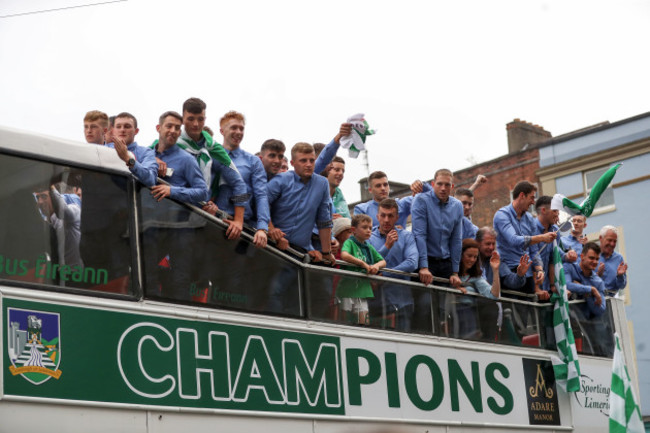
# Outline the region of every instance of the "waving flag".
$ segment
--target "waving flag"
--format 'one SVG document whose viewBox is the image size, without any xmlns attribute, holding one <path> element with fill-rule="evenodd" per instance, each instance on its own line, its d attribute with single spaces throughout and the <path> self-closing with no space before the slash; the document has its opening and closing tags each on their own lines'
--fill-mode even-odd
<svg viewBox="0 0 650 433">
<path fill-rule="evenodd" d="M 561 194 L 555 194 L 552 199 L 551 205 L 551 209 L 556 210 L 562 210 L 572 215 L 583 215 L 588 218 L 592 213 L 599 198 L 611 182 L 617 170 L 622 164 L 618 164 L 609 168 L 594 184 L 588 197 L 579 205 Z"/>
<path fill-rule="evenodd" d="M 632 390 L 631 380 L 627 370 L 623 353 L 620 347 L 619 338 L 618 334 L 615 334 L 616 345 L 614 354 L 611 390 L 609 398 L 610 408 L 609 429 L 610 433 L 624 433 L 626 432 L 641 433 L 645 432 L 641 416 L 639 407 L 636 402 L 634 394 Z"/>
<path fill-rule="evenodd" d="M 364 117 L 364 113 L 358 113 L 348 118 L 347 122 L 352 124 L 352 131 L 350 135 L 341 138 L 340 142 L 342 149 L 348 149 L 349 155 L 352 158 L 357 158 L 361 150 L 365 150 L 365 143 L 367 136 L 375 134 L 375 130 L 370 129 L 368 124 Z"/>
<path fill-rule="evenodd" d="M 569 316 L 569 304 L 568 304 L 566 283 L 560 250 L 556 240 L 553 245 L 553 260 L 555 272 L 555 281 L 557 292 L 552 294 L 551 301 L 554 305 L 553 316 L 553 322 L 557 348 L 559 357 L 551 356 L 552 361 L 557 384 L 567 392 L 574 392 L 580 389 L 579 379 L 580 377 L 580 370 L 574 336 L 571 328 Z"/>
</svg>

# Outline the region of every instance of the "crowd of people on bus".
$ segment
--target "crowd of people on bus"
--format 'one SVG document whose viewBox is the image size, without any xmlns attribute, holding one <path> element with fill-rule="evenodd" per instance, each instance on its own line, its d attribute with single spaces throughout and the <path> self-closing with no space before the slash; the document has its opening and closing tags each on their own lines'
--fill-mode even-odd
<svg viewBox="0 0 650 433">
<path fill-rule="evenodd" d="M 132 114 L 123 113 L 110 117 L 99 111 L 89 111 L 83 120 L 86 142 L 114 148 L 118 156 L 141 183 L 149 187 L 154 200 L 169 198 L 197 205 L 212 215 L 225 211 L 228 239 L 238 239 L 244 230 L 250 231 L 254 245 L 262 249 L 271 240 L 281 251 L 290 248 L 307 253 L 314 263 L 335 264 L 338 259 L 348 263 L 347 269 L 405 280 L 411 279 L 413 272 L 424 285 L 435 283 L 495 299 L 507 294 L 535 295 L 539 301 L 547 301 L 557 287 L 554 270 L 553 243 L 558 237 L 559 211 L 551 208 L 551 197 L 537 197 L 537 186 L 526 180 L 519 181 L 512 191 L 512 202 L 495 212 L 493 227 L 478 227 L 472 223 L 473 191 L 489 180 L 481 175 L 470 188 L 454 188 L 454 173 L 443 168 L 436 171 L 431 182 L 414 181 L 411 186 L 412 196 L 389 199 L 390 189 L 387 174 L 378 170 L 368 176 L 368 190 L 372 198 L 355 206 L 352 214 L 340 188 L 345 172 L 345 160 L 337 155 L 341 138 L 352 133 L 352 125 L 344 122 L 328 145 L 297 142 L 290 150 L 291 171 L 287 162 L 285 143 L 276 139 L 266 140 L 255 155 L 241 148 L 245 130 L 245 117 L 240 113 L 230 110 L 219 121 L 220 144 L 206 125 L 206 104 L 198 98 L 190 98 L 182 105 L 182 112 L 168 111 L 161 115 L 157 127 L 158 139 L 148 147 L 137 144 L 138 122 Z M 583 232 L 588 223 L 583 216 L 573 216 L 571 233 L 558 239 L 569 292 L 587 300 L 584 313 L 591 317 L 601 316 L 605 310 L 605 294 L 616 292 L 626 286 L 627 265 L 616 250 L 617 228 L 608 225 L 601 229 L 598 242 L 588 241 Z M 411 291 L 407 285 L 383 284 L 381 301 L 394 309 L 398 330 L 431 328 L 431 293 L 425 290 Z M 342 308 L 354 323 L 367 323 L 377 295 L 368 281 L 342 279 L 336 289 Z M 530 212 L 534 205 L 536 216 Z"/>
</svg>

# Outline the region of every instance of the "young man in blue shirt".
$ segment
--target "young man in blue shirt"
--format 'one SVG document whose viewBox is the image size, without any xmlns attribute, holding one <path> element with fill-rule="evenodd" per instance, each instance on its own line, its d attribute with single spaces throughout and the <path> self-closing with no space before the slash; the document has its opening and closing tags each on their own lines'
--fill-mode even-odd
<svg viewBox="0 0 650 433">
<path fill-rule="evenodd" d="M 522 287 L 510 287 L 506 284 L 502 284 L 502 289 L 518 291 L 528 294 L 533 294 L 535 289 L 535 283 L 541 284 L 544 280 L 543 264 L 539 256 L 537 244 L 542 243 L 551 243 L 556 237 L 556 233 L 552 232 L 536 235 L 535 220 L 528 210 L 535 202 L 536 186 L 527 181 L 520 181 L 515 186 L 512 194 L 513 200 L 511 204 L 503 207 L 496 212 L 494 218 L 494 228 L 497 233 L 497 249 L 502 260 L 514 273 L 519 265 L 521 257 L 526 253 L 533 261 L 533 266 L 526 272 L 526 284 Z"/>
<path fill-rule="evenodd" d="M 153 151 L 147 147 L 139 146 L 135 140 L 135 136 L 139 131 L 136 118 L 130 113 L 123 112 L 116 116 L 115 123 L 113 130 L 113 143 L 108 143 L 107 146 L 115 149 L 118 157 L 124 161 L 131 172 L 146 186 L 153 186 L 156 182 L 156 178 L 158 167 Z"/>
<path fill-rule="evenodd" d="M 390 192 L 390 188 L 387 176 L 383 171 L 375 171 L 368 176 L 368 190 L 373 198 L 365 203 L 361 203 L 356 205 L 353 212 L 355 214 L 365 214 L 370 216 L 373 220 L 373 226 L 378 225 L 377 216 L 380 202 L 388 197 Z M 395 199 L 399 207 L 399 215 L 397 225 L 402 227 L 406 227 L 407 220 L 411 212 L 411 207 L 414 197 L 412 196 Z"/>
<path fill-rule="evenodd" d="M 291 150 L 291 163 L 295 170 L 275 175 L 267 184 L 268 199 L 271 213 L 271 220 L 269 224 L 269 237 L 277 243 L 278 248 L 287 249 L 290 243 L 306 251 L 314 262 L 328 260 L 332 265 L 336 262 L 331 249 L 331 229 L 333 225 L 329 193 L 329 185 L 326 178 L 314 173 L 316 156 L 312 146 L 307 143 L 297 143 Z M 278 270 L 270 285 L 267 309 L 272 312 L 282 312 L 286 314 L 295 314 L 299 309 L 297 289 L 297 271 L 295 267 L 288 266 Z M 310 316 L 325 317 L 331 291 L 331 282 L 327 281 L 323 287 L 309 287 L 311 303 L 308 307 Z M 317 252 L 312 245 L 312 231 L 315 225 L 318 229 L 318 236 L 323 249 Z"/>
<path fill-rule="evenodd" d="M 259 153 L 259 157 L 266 172 L 267 177 L 267 181 L 269 181 L 276 175 L 281 172 L 282 165 L 284 158 L 286 147 L 281 140 L 273 139 L 267 139 L 262 145 Z"/>
<path fill-rule="evenodd" d="M 584 244 L 588 241 L 586 236 L 583 233 L 584 229 L 587 225 L 585 216 L 581 215 L 575 215 L 571 218 L 572 230 L 568 235 L 561 237 L 561 242 L 564 249 L 570 249 L 576 252 L 577 255 L 580 255 Z"/>
<path fill-rule="evenodd" d="M 178 204 L 162 200 L 168 197 L 172 199 L 197 205 L 208 199 L 209 193 L 203 175 L 195 158 L 176 145 L 181 132 L 182 116 L 175 112 L 169 111 L 162 114 L 156 127 L 159 137 L 152 145 L 154 149 L 159 166 L 158 176 L 170 184 L 161 183 L 150 188 L 152 199 L 142 196 L 143 227 L 146 228 L 143 235 L 143 247 L 146 270 L 146 287 L 150 294 L 181 300 L 191 300 L 190 282 L 194 264 L 191 252 L 196 239 L 194 228 L 182 224 L 189 221 L 190 215 L 188 211 Z"/>
<path fill-rule="evenodd" d="M 244 208 L 244 222 L 254 229 L 253 243 L 260 248 L 266 247 L 267 241 L 268 224 L 270 217 L 269 206 L 267 196 L 267 176 L 260 158 L 242 149 L 240 145 L 244 137 L 245 119 L 243 115 L 235 111 L 229 111 L 220 120 L 220 131 L 223 137 L 223 146 L 231 160 L 235 165 L 246 185 L 247 193 L 250 197 Z M 222 185 L 216 204 L 220 209 L 229 213 L 234 213 L 234 207 L 231 199 L 234 194 L 233 189 L 228 185 Z"/>
<path fill-rule="evenodd" d="M 534 227 L 535 229 L 534 234 L 557 233 L 558 230 L 559 210 L 551 209 L 551 203 L 552 197 L 548 196 L 542 196 L 537 199 L 535 205 L 537 216 Z M 553 286 L 555 281 L 554 265 L 551 259 L 553 252 L 553 244 L 547 244 L 544 248 L 540 247 L 538 251 L 545 277 L 542 283 L 535 286 L 535 293 L 540 301 L 548 301 L 550 297 L 551 286 Z M 561 249 L 560 250 L 563 262 L 575 262 L 578 256 L 576 252 L 571 250 L 566 253 Z"/>
<path fill-rule="evenodd" d="M 198 205 L 202 202 L 208 200 L 209 192 L 197 161 L 189 154 L 176 145 L 177 140 L 180 135 L 182 122 L 182 116 L 174 111 L 168 111 L 161 115 L 156 129 L 159 134 L 159 139 L 154 142 L 153 146 L 159 167 L 158 176 L 170 184 L 159 184 L 152 187 L 152 195 L 159 201 L 167 197 L 180 201 Z"/>
<path fill-rule="evenodd" d="M 433 183 L 433 191 L 418 194 L 413 201 L 412 212 L 412 226 L 419 255 L 418 264 L 420 281 L 427 285 L 432 283 L 434 277 L 448 278 L 451 286 L 458 287 L 462 284 L 458 274 L 462 248 L 462 229 L 463 207 L 460 201 L 450 196 L 453 185 L 453 175 L 451 171 L 446 169 L 440 169 L 435 173 Z M 415 310 L 413 328 L 423 331 L 429 331 L 431 327 L 431 300 L 430 293 L 425 291 L 420 291 L 414 294 L 415 300 Z"/>
<path fill-rule="evenodd" d="M 457 188 L 453 196 L 462 202 L 464 214 L 462 225 L 462 238 L 465 239 L 467 238 L 474 239 L 478 230 L 477 226 L 473 224 L 470 218 L 474 203 L 474 194 L 470 189 L 464 188 Z"/>
<path fill-rule="evenodd" d="M 303 248 L 316 262 L 324 259 L 334 261 L 330 247 L 332 220 L 329 192 L 329 184 L 326 178 L 314 173 L 315 159 L 315 154 L 312 146 L 307 143 L 297 143 L 291 150 L 291 164 L 295 170 L 279 174 L 272 179 L 267 185 L 268 197 L 271 213 L 271 222 L 268 235 L 276 242 L 281 249 L 288 247 L 289 242 Z M 314 250 L 311 241 L 311 236 L 314 225 L 318 226 L 320 242 L 324 250 L 320 252 Z"/>
<path fill-rule="evenodd" d="M 389 198 L 380 201 L 377 218 L 380 224 L 374 227 L 369 241 L 387 262 L 387 268 L 405 272 L 414 272 L 418 265 L 418 252 L 414 237 L 412 233 L 396 226 L 399 208 L 395 200 Z M 395 311 L 396 319 L 395 329 L 399 330 L 410 331 L 414 307 L 414 302 L 411 287 L 404 285 L 382 283 L 381 287 L 374 299 L 370 301 L 371 309 L 380 309 L 382 315 Z M 398 274 L 384 273 L 384 276 L 392 277 L 400 279 L 409 280 L 408 276 Z"/>
<path fill-rule="evenodd" d="M 419 254 L 419 268 L 420 280 L 425 284 L 430 284 L 433 280 L 433 275 L 444 278 L 449 278 L 452 286 L 456 287 L 461 284 L 458 275 L 462 245 L 462 229 L 463 207 L 460 201 L 450 195 L 453 185 L 453 176 L 450 170 L 440 169 L 435 173 L 433 190 L 417 195 L 413 202 L 412 213 L 412 224 Z"/>
<path fill-rule="evenodd" d="M 84 135 L 87 143 L 92 144 L 101 145 L 105 145 L 105 136 L 107 132 L 109 124 L 109 118 L 107 114 L 97 110 L 94 110 L 87 112 L 84 118 Z"/>
<path fill-rule="evenodd" d="M 579 298 L 587 300 L 584 304 L 578 306 L 578 317 L 589 338 L 594 355 L 611 355 L 613 351 L 613 341 L 611 331 L 607 322 L 605 292 L 605 284 L 595 271 L 598 266 L 601 249 L 595 242 L 589 242 L 583 246 L 579 263 L 567 263 L 563 264 L 567 285 L 567 289 L 571 292 L 578 294 Z"/>
<path fill-rule="evenodd" d="M 183 103 L 183 129 L 177 143 L 180 147 L 194 156 L 199 164 L 210 193 L 210 199 L 204 207 L 205 211 L 215 215 L 218 209 L 214 202 L 218 196 L 222 178 L 233 190 L 231 200 L 234 206 L 234 219 L 226 221 L 229 225 L 226 231 L 227 239 L 238 239 L 243 228 L 245 205 L 248 200 L 248 196 L 246 186 L 234 163 L 230 159 L 221 145 L 215 141 L 208 132 L 204 131 L 206 103 L 198 98 L 190 98 Z"/>
</svg>

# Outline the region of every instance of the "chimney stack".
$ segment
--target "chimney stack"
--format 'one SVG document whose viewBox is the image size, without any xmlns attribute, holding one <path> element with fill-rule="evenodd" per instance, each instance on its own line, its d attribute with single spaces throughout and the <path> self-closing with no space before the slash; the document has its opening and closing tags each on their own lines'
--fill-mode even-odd
<svg viewBox="0 0 650 433">
<path fill-rule="evenodd" d="M 506 125 L 508 144 L 508 153 L 514 153 L 523 150 L 529 146 L 549 140 L 553 135 L 541 126 L 537 125 L 521 120 L 517 118 Z"/>
</svg>

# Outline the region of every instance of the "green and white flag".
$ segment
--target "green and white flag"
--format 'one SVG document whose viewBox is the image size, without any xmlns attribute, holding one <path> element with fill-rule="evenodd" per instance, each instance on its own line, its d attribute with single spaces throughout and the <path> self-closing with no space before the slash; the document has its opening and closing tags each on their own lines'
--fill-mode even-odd
<svg viewBox="0 0 650 433">
<path fill-rule="evenodd" d="M 616 345 L 614 355 L 611 388 L 609 399 L 610 408 L 609 429 L 609 433 L 622 433 L 626 432 L 641 433 L 645 432 L 639 407 L 635 400 L 635 396 L 632 390 L 631 380 L 626 366 L 624 356 L 620 347 L 619 336 L 615 334 Z"/>
<path fill-rule="evenodd" d="M 557 293 L 553 293 L 550 301 L 554 304 L 553 315 L 553 321 L 556 343 L 559 357 L 551 356 L 557 384 L 566 392 L 577 392 L 580 388 L 579 380 L 580 376 L 580 370 L 574 336 L 571 328 L 565 276 L 559 247 L 556 240 L 554 241 L 553 248 L 553 259 L 555 275 L 555 282 Z"/>
<path fill-rule="evenodd" d="M 360 152 L 366 149 L 365 144 L 367 136 L 375 134 L 375 130 L 370 129 L 368 124 L 364 117 L 364 113 L 358 113 L 348 118 L 347 122 L 352 124 L 352 131 L 350 135 L 342 137 L 340 140 L 340 144 L 343 149 L 348 149 L 349 155 L 352 158 L 357 158 Z"/>
<path fill-rule="evenodd" d="M 561 194 L 555 194 L 552 199 L 551 205 L 551 209 L 556 210 L 562 210 L 571 215 L 583 215 L 588 218 L 592 213 L 598 200 L 612 180 L 617 170 L 622 164 L 618 164 L 612 167 L 611 167 L 599 178 L 593 186 L 588 197 L 579 205 Z"/>
</svg>

